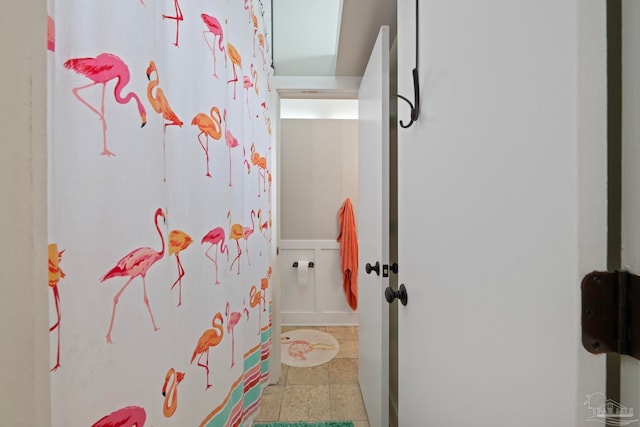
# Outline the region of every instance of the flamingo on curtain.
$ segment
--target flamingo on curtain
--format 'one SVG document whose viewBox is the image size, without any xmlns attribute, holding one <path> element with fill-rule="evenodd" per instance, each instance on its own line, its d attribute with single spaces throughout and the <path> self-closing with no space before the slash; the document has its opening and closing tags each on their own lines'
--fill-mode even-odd
<svg viewBox="0 0 640 427">
<path fill-rule="evenodd" d="M 177 409 L 178 401 L 178 392 L 177 388 L 179 384 L 185 377 L 185 373 L 176 371 L 174 368 L 170 368 L 166 373 L 165 380 L 162 390 L 162 395 L 165 397 L 163 405 L 163 415 L 168 418 L 172 416 Z"/>
<path fill-rule="evenodd" d="M 251 223 L 251 227 L 247 226 L 246 225 L 243 229 L 243 238 L 245 241 L 245 249 L 249 266 L 251 265 L 250 260 L 248 246 L 248 240 L 250 236 L 254 233 L 255 228 L 254 219 L 255 215 L 255 211 L 251 209 L 250 215 Z"/>
<path fill-rule="evenodd" d="M 205 154 L 206 160 L 206 172 L 205 176 L 211 177 L 209 169 L 209 136 L 215 140 L 221 139 L 222 133 L 222 127 L 221 123 L 222 119 L 219 109 L 215 106 L 211 108 L 209 115 L 202 113 L 198 113 L 192 120 L 191 124 L 197 126 L 200 131 L 200 133 L 196 136 Z M 203 134 L 206 138 L 206 143 L 202 142 L 201 137 Z"/>
<path fill-rule="evenodd" d="M 154 219 L 155 227 L 160 237 L 162 246 L 160 251 L 156 251 L 152 248 L 148 247 L 143 247 L 133 250 L 118 261 L 115 267 L 108 271 L 100 281 L 103 282 L 111 278 L 118 277 L 130 277 L 115 296 L 113 300 L 113 306 L 111 319 L 106 338 L 107 343 L 112 343 L 111 334 L 114 322 L 117 304 L 121 295 L 134 278 L 139 276 L 142 277 L 144 302 L 150 315 L 154 331 L 160 330 L 156 325 L 147 295 L 145 278 L 148 271 L 157 261 L 163 258 L 165 249 L 165 244 L 164 237 L 160 229 L 158 222 L 158 218 L 162 217 L 163 221 L 165 220 L 165 214 L 163 210 L 158 208 L 155 213 Z"/>
<path fill-rule="evenodd" d="M 144 427 L 146 420 L 146 412 L 143 408 L 136 406 L 128 406 L 115 411 L 103 417 L 90 427 Z"/>
<path fill-rule="evenodd" d="M 232 338 L 232 353 L 231 368 L 233 368 L 235 363 L 234 360 L 234 350 L 235 346 L 234 337 L 234 328 L 240 321 L 243 315 L 239 312 L 230 312 L 230 304 L 231 303 L 227 302 L 226 307 L 225 314 L 227 318 L 227 333 L 230 333 Z"/>
<path fill-rule="evenodd" d="M 175 10 L 176 15 L 174 16 L 164 14 L 162 15 L 163 19 L 171 19 L 176 21 L 176 35 L 175 39 L 174 46 L 179 47 L 179 26 L 180 22 L 184 20 L 184 19 L 178 0 L 174 0 L 174 4 Z"/>
<path fill-rule="evenodd" d="M 239 276 L 240 272 L 240 264 L 239 260 L 241 256 L 242 252 L 240 246 L 239 240 L 244 238 L 244 231 L 242 226 L 238 223 L 231 225 L 231 213 L 229 210 L 227 215 L 229 222 L 229 239 L 236 241 L 237 249 L 237 255 L 231 264 L 230 270 L 232 270 L 234 263 L 238 262 L 238 266 L 237 273 Z"/>
<path fill-rule="evenodd" d="M 228 248 L 225 242 L 225 230 L 221 227 L 216 227 L 208 232 L 202 239 L 201 244 L 209 243 L 210 246 L 205 253 L 205 256 L 213 262 L 215 266 L 216 272 L 216 278 L 215 285 L 217 285 L 221 282 L 218 279 L 218 249 L 222 253 L 226 252 L 227 256 L 227 263 L 229 259 L 229 253 Z M 215 258 L 213 258 L 209 255 L 209 251 L 214 247 L 212 246 L 216 246 Z"/>
<path fill-rule="evenodd" d="M 223 55 L 225 60 L 225 68 L 227 63 L 227 59 L 226 50 L 223 43 L 223 31 L 222 26 L 217 18 L 204 13 L 202 13 L 201 18 L 208 30 L 203 31 L 203 36 L 207 45 L 211 51 L 213 56 L 214 66 L 214 71 L 213 75 L 215 78 L 219 78 L 216 71 L 215 39 L 218 37 L 218 48 Z M 214 43 L 210 44 L 206 36 L 207 33 L 211 33 L 213 36 L 213 42 Z"/>
<path fill-rule="evenodd" d="M 128 104 L 132 99 L 136 102 L 142 123 L 141 127 L 144 127 L 146 123 L 146 111 L 138 95 L 133 92 L 129 92 L 126 96 L 122 97 L 122 92 L 130 80 L 130 73 L 128 68 L 124 61 L 115 55 L 108 53 L 103 53 L 95 57 L 73 58 L 68 60 L 63 64 L 64 68 L 72 70 L 79 74 L 92 80 L 92 83 L 73 88 L 72 93 L 79 101 L 97 115 L 102 123 L 103 143 L 103 151 L 99 154 L 107 156 L 115 156 L 114 153 L 107 149 L 107 125 L 104 112 L 104 104 L 106 84 L 112 80 L 117 80 L 114 90 L 114 96 L 117 103 L 121 104 Z M 98 84 L 103 84 L 100 110 L 88 103 L 85 99 L 80 96 L 79 92 Z"/>
<path fill-rule="evenodd" d="M 232 187 L 232 166 L 231 153 L 231 149 L 240 146 L 240 145 L 236 137 L 228 130 L 227 125 L 227 111 L 225 107 L 223 115 L 225 131 L 225 136 L 226 144 L 228 148 L 229 156 L 229 187 Z"/>
<path fill-rule="evenodd" d="M 224 323 L 222 314 L 218 311 L 212 319 L 212 329 L 207 329 L 200 337 L 194 350 L 190 363 L 192 364 L 194 360 L 198 357 L 197 365 L 206 369 L 206 378 L 207 382 L 206 389 L 207 390 L 212 386 L 209 381 L 209 354 L 210 348 L 219 345 L 223 338 L 224 334 L 223 323 Z M 206 362 L 203 364 L 201 360 L 203 356 L 206 356 Z"/>
<path fill-rule="evenodd" d="M 166 130 L 168 126 L 175 126 L 182 127 L 183 123 L 171 108 L 162 88 L 158 87 L 159 83 L 159 74 L 156 65 L 154 61 L 150 61 L 146 74 L 149 81 L 147 88 L 147 97 L 154 110 L 163 117 L 163 181 L 166 181 L 166 146 L 165 142 L 166 138 Z M 151 74 L 155 72 L 155 79 L 151 81 Z M 155 88 L 155 96 L 153 91 Z"/>
<path fill-rule="evenodd" d="M 179 257 L 180 253 L 192 244 L 193 240 L 188 234 L 180 230 L 171 230 L 169 234 L 169 255 L 175 255 L 177 263 L 178 273 L 178 277 L 172 285 L 171 290 L 178 284 L 179 286 L 179 300 L 177 307 L 181 306 L 181 291 L 182 279 L 185 274 L 185 272 Z"/>
<path fill-rule="evenodd" d="M 236 100 L 236 87 L 238 80 L 237 72 L 236 71 L 235 66 L 238 66 L 242 71 L 242 60 L 241 56 L 235 46 L 231 43 L 227 43 L 227 54 L 232 63 L 233 79 L 228 80 L 226 84 L 233 82 L 234 86 L 234 94 L 233 99 Z"/>
<path fill-rule="evenodd" d="M 49 328 L 49 333 L 57 329 L 57 342 L 56 363 L 50 371 L 53 372 L 57 370 L 60 366 L 60 324 L 61 320 L 60 303 L 60 298 L 58 288 L 58 283 L 60 279 L 65 277 L 65 273 L 61 269 L 59 264 L 62 258 L 63 251 L 58 252 L 57 244 L 48 244 L 48 280 L 49 286 L 52 290 L 56 309 L 57 319 L 56 323 Z"/>
</svg>

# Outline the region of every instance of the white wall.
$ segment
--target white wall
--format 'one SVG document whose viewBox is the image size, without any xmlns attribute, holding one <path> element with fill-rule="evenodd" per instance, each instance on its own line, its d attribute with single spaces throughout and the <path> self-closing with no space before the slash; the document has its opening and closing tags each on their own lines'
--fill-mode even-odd
<svg viewBox="0 0 640 427">
<path fill-rule="evenodd" d="M 306 324 L 329 325 L 357 323 L 357 318 L 347 304 L 342 288 L 342 274 L 340 268 L 339 245 L 336 241 L 339 232 L 338 221 L 338 210 L 348 196 L 357 211 L 358 175 L 358 141 L 356 120 L 295 119 L 282 119 L 281 124 L 281 246 L 282 324 Z M 299 270 L 291 266 L 297 261 L 310 261 L 315 263 L 299 281 Z"/>
<path fill-rule="evenodd" d="M 46 69 L 46 22 L 45 1 L 33 0 L 14 4 L 11 13 L 0 14 L 0 36 L 3 41 L 1 51 L 5 66 L 0 84 L 0 126 L 3 132 L 0 148 L 0 197 L 3 207 L 0 211 L 0 235 L 4 236 L 0 251 L 0 282 L 2 286 L 0 298 L 0 357 L 0 404 L 1 424 L 19 427 L 48 426 L 50 422 L 48 357 L 49 353 L 48 306 L 46 228 L 46 143 L 45 139 L 46 123 L 45 73 Z"/>
<path fill-rule="evenodd" d="M 358 147 L 357 130 L 357 120 L 324 120 L 284 119 L 281 124 L 282 140 L 282 191 L 281 195 L 282 207 L 282 240 L 317 239 L 336 239 L 338 234 L 337 212 L 346 197 L 350 197 L 357 212 Z"/>
</svg>

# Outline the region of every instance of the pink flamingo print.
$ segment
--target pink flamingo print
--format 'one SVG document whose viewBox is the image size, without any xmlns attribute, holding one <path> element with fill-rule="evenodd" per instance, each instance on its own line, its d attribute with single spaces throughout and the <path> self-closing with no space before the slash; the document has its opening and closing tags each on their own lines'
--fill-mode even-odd
<svg viewBox="0 0 640 427">
<path fill-rule="evenodd" d="M 57 342 L 56 363 L 51 370 L 52 373 L 60 367 L 60 324 L 61 320 L 60 305 L 60 298 L 58 288 L 58 283 L 60 279 L 65 277 L 65 273 L 61 269 L 59 264 L 62 258 L 63 251 L 58 252 L 57 244 L 48 244 L 48 272 L 49 270 L 48 280 L 49 286 L 52 290 L 56 309 L 57 319 L 56 323 L 48 329 L 51 332 L 57 328 Z"/>
<path fill-rule="evenodd" d="M 230 270 L 232 270 L 234 263 L 238 262 L 237 276 L 240 274 L 240 264 L 239 260 L 241 256 L 242 252 L 240 246 L 239 240 L 244 238 L 244 230 L 242 226 L 238 223 L 231 225 L 231 213 L 229 210 L 227 215 L 229 222 L 229 239 L 236 241 L 237 249 L 237 255 L 234 259 L 231 264 Z"/>
<path fill-rule="evenodd" d="M 229 253 L 228 248 L 225 242 L 225 230 L 221 227 L 216 227 L 208 232 L 202 239 L 201 244 L 209 243 L 210 246 L 205 253 L 205 256 L 213 262 L 215 266 L 216 274 L 216 278 L 215 285 L 221 284 L 218 278 L 218 250 L 222 253 L 226 253 L 228 263 L 229 257 Z M 212 246 L 216 246 L 215 258 L 212 258 L 208 252 L 214 247 Z"/>
<path fill-rule="evenodd" d="M 232 355 L 231 367 L 232 369 L 235 363 L 234 360 L 234 350 L 235 346 L 234 341 L 234 328 L 240 321 L 243 315 L 239 312 L 230 312 L 230 304 L 228 301 L 226 305 L 225 315 L 227 319 L 227 333 L 230 333 L 232 338 Z"/>
<path fill-rule="evenodd" d="M 146 420 L 146 413 L 143 408 L 136 406 L 128 406 L 115 411 L 103 417 L 92 425 L 91 427 L 144 427 Z"/>
<path fill-rule="evenodd" d="M 257 77 L 257 72 L 254 67 L 252 63 L 250 67 L 251 72 L 251 76 L 244 75 L 243 80 L 243 86 L 246 91 L 246 96 L 247 110 L 250 119 L 251 117 L 251 110 L 248 99 L 249 95 L 249 89 L 254 88 L 255 85 L 256 94 L 257 94 L 257 81 L 258 75 Z"/>
<path fill-rule="evenodd" d="M 246 149 L 243 145 L 243 163 L 244 165 L 247 169 L 247 174 L 250 174 L 250 166 L 248 161 L 246 157 Z"/>
<path fill-rule="evenodd" d="M 208 46 L 211 51 L 213 56 L 214 66 L 214 70 L 213 77 L 219 78 L 216 71 L 215 39 L 218 37 L 218 48 L 224 56 L 225 60 L 225 67 L 227 62 L 226 50 L 223 44 L 223 31 L 222 26 L 217 18 L 206 14 L 202 12 L 201 17 L 204 23 L 208 30 L 203 31 L 203 36 Z M 213 41 L 211 45 L 206 36 L 207 32 L 213 35 Z"/>
<path fill-rule="evenodd" d="M 263 222 L 262 217 L 262 213 L 261 209 L 259 209 L 257 214 L 258 220 L 258 226 L 260 232 L 269 244 L 270 240 L 267 234 L 268 232 L 269 224 L 267 220 Z"/>
<path fill-rule="evenodd" d="M 247 256 L 248 264 L 250 267 L 250 260 L 248 246 L 248 240 L 250 236 L 254 233 L 255 228 L 254 219 L 255 215 L 255 211 L 251 210 L 250 214 L 251 222 L 251 227 L 245 226 L 243 229 L 243 238 L 245 241 L 245 249 Z"/>
<path fill-rule="evenodd" d="M 234 94 L 233 99 L 236 100 L 236 87 L 238 80 L 237 73 L 235 67 L 238 66 L 242 71 L 242 60 L 241 56 L 238 51 L 233 44 L 227 42 L 227 54 L 232 63 L 233 79 L 228 80 L 226 84 L 233 82 L 234 86 Z"/>
<path fill-rule="evenodd" d="M 185 375 L 184 372 L 177 372 L 174 368 L 170 368 L 166 373 L 165 380 L 162 390 L 162 395 L 165 397 L 163 407 L 163 415 L 168 418 L 172 416 L 177 409 L 178 401 L 178 392 L 177 388 L 180 382 L 184 379 Z"/>
<path fill-rule="evenodd" d="M 223 322 L 223 315 L 219 312 L 217 312 L 212 320 L 212 329 L 207 329 L 200 337 L 194 350 L 190 363 L 192 364 L 198 355 L 197 365 L 206 369 L 206 378 L 207 382 L 206 389 L 207 390 L 212 386 L 209 381 L 209 352 L 210 348 L 219 345 L 222 340 L 224 335 Z M 203 355 L 206 355 L 206 363 L 202 364 L 201 360 Z"/>
<path fill-rule="evenodd" d="M 47 49 L 50 51 L 54 52 L 55 50 L 55 22 L 51 16 L 47 14 Z"/>
<path fill-rule="evenodd" d="M 250 316 L 250 314 L 248 308 L 246 306 L 246 301 L 247 300 L 243 299 L 243 313 L 245 314 L 247 322 L 249 320 Z"/>
<path fill-rule="evenodd" d="M 248 10 L 247 11 L 251 8 L 250 7 L 252 8 L 252 5 L 249 5 L 249 0 L 244 0 L 244 10 Z"/>
<path fill-rule="evenodd" d="M 107 134 L 106 136 L 107 125 L 104 113 L 104 101 L 106 88 L 106 84 L 112 80 L 117 79 L 114 91 L 115 100 L 120 104 L 128 104 L 133 98 L 137 104 L 142 123 L 143 128 L 146 123 L 146 111 L 138 95 L 132 92 L 123 97 L 122 92 L 130 80 L 130 74 L 127 66 L 118 56 L 108 53 L 102 53 L 96 57 L 74 58 L 68 60 L 64 63 L 64 67 L 84 76 L 93 81 L 89 84 L 73 88 L 72 91 L 76 98 L 93 112 L 97 114 L 102 123 L 103 141 L 103 151 L 99 154 L 107 156 L 115 156 L 115 154 L 107 149 Z M 103 84 L 100 110 L 91 105 L 83 98 L 79 94 L 80 91 L 98 84 Z"/>
<path fill-rule="evenodd" d="M 183 16 L 178 0 L 174 0 L 174 4 L 175 10 L 176 15 L 174 16 L 164 14 L 162 15 L 163 19 L 171 19 L 176 21 L 176 35 L 175 39 L 174 46 L 179 47 L 179 26 L 180 22 L 184 20 Z"/>
<path fill-rule="evenodd" d="M 145 277 L 150 267 L 154 265 L 157 261 L 163 258 L 165 249 L 165 243 L 164 238 L 158 223 L 158 218 L 161 217 L 165 220 L 165 215 L 162 209 L 158 208 L 155 213 L 154 220 L 155 226 L 160 237 L 162 247 L 159 252 L 149 247 L 143 247 L 133 250 L 122 258 L 118 262 L 101 280 L 101 283 L 111 278 L 118 277 L 130 277 L 114 297 L 111 321 L 106 337 L 107 343 L 112 343 L 111 336 L 118 300 L 124 291 L 134 278 L 141 276 L 143 283 L 143 290 L 144 302 L 150 315 L 154 331 L 159 329 L 156 325 L 147 295 Z"/>
<path fill-rule="evenodd" d="M 205 153 L 206 161 L 206 176 L 211 177 L 209 169 L 209 136 L 215 140 L 221 139 L 222 133 L 222 127 L 221 123 L 222 119 L 219 109 L 215 106 L 211 108 L 209 115 L 202 113 L 198 113 L 192 120 L 191 124 L 197 126 L 200 132 L 197 136 L 199 142 Z M 201 136 L 205 135 L 206 139 L 206 143 L 202 143 Z"/>
<path fill-rule="evenodd" d="M 179 287 L 179 301 L 177 307 L 181 306 L 181 291 L 182 279 L 185 274 L 185 272 L 179 257 L 180 252 L 189 247 L 193 241 L 191 237 L 186 233 L 180 230 L 171 230 L 169 234 L 169 255 L 175 254 L 177 263 L 178 273 L 178 277 L 171 287 L 171 291 L 178 283 Z"/>
<path fill-rule="evenodd" d="M 317 343 L 311 343 L 305 340 L 292 340 L 287 336 L 283 336 L 281 339 L 281 343 L 289 346 L 287 348 L 289 356 L 303 361 L 307 360 L 307 354 L 314 350 L 335 350 L 335 344 Z"/>
<path fill-rule="evenodd" d="M 228 130 L 227 123 L 227 111 L 225 107 L 223 115 L 225 131 L 225 136 L 226 144 L 228 148 L 229 156 L 229 187 L 232 187 L 232 172 L 231 149 L 239 146 L 240 145 L 238 141 L 234 135 Z"/>
<path fill-rule="evenodd" d="M 147 96 L 150 103 L 155 111 L 162 115 L 164 121 L 163 128 L 163 162 L 164 172 L 163 181 L 166 181 L 166 146 L 165 142 L 166 138 L 166 130 L 168 126 L 175 126 L 182 127 L 183 123 L 171 108 L 162 88 L 158 87 L 159 83 L 159 74 L 156 65 L 154 61 L 150 61 L 146 74 L 149 81 L 147 88 Z M 155 72 L 155 76 L 155 80 L 151 80 L 151 74 Z M 155 95 L 153 92 L 155 87 Z"/>
</svg>

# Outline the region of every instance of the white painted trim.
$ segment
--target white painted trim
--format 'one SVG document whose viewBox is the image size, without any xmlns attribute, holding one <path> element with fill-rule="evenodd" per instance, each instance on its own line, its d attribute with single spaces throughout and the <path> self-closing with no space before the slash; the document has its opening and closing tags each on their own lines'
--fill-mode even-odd
<svg viewBox="0 0 640 427">
<path fill-rule="evenodd" d="M 333 240 L 281 240 L 280 248 L 287 250 L 316 250 L 339 249 L 340 247 L 338 242 Z"/>
<path fill-rule="evenodd" d="M 361 77 L 315 77 L 293 76 L 274 76 L 272 79 L 272 84 L 278 94 L 278 102 L 280 98 L 338 99 L 357 99 L 357 93 L 360 83 Z"/>
<path fill-rule="evenodd" d="M 305 313 L 305 312 L 286 312 L 282 314 L 281 326 L 358 326 L 358 313 L 354 312 L 350 313 L 342 312 Z"/>
<path fill-rule="evenodd" d="M 281 146 L 280 121 L 280 98 L 304 97 L 299 91 L 305 90 L 318 92 L 305 97 L 314 98 L 356 99 L 361 77 L 288 77 L 271 76 L 270 81 L 272 90 L 271 95 L 272 129 L 272 144 L 274 148 L 272 152 L 272 160 L 274 164 L 272 211 L 274 224 L 272 231 L 275 253 L 272 253 L 272 264 L 273 272 L 271 286 L 273 305 L 273 323 L 272 336 L 274 344 L 280 342 L 281 334 L 281 325 L 283 318 L 281 311 L 281 286 L 279 249 L 282 243 L 280 230 L 281 194 L 280 180 Z M 271 355 L 271 367 L 270 384 L 275 384 L 279 380 L 281 368 L 281 361 L 280 346 L 273 344 Z"/>
<path fill-rule="evenodd" d="M 270 98 L 270 107 L 272 122 L 271 144 L 273 149 L 271 151 L 271 163 L 273 172 L 271 208 L 272 212 L 272 239 L 270 251 L 270 260 L 272 268 L 271 288 L 272 302 L 272 343 L 279 343 L 281 330 L 280 325 L 281 320 L 280 313 L 281 306 L 280 263 L 278 246 L 280 241 L 280 210 L 281 206 L 280 201 L 280 137 L 279 133 L 280 123 L 280 99 L 276 91 L 272 90 Z M 281 361 L 280 346 L 273 344 L 271 350 L 270 373 L 269 384 L 277 384 L 281 374 Z"/>
</svg>

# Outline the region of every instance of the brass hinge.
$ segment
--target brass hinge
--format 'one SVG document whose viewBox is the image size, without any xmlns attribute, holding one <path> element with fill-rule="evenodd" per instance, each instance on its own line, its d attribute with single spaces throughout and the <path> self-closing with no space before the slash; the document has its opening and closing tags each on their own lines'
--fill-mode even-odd
<svg viewBox="0 0 640 427">
<path fill-rule="evenodd" d="M 583 278 L 581 286 L 582 292 L 582 342 L 585 349 L 594 354 L 607 353 L 617 353 L 631 356 L 640 360 L 640 277 L 626 271 L 606 272 L 600 272 L 594 271 Z"/>
</svg>

